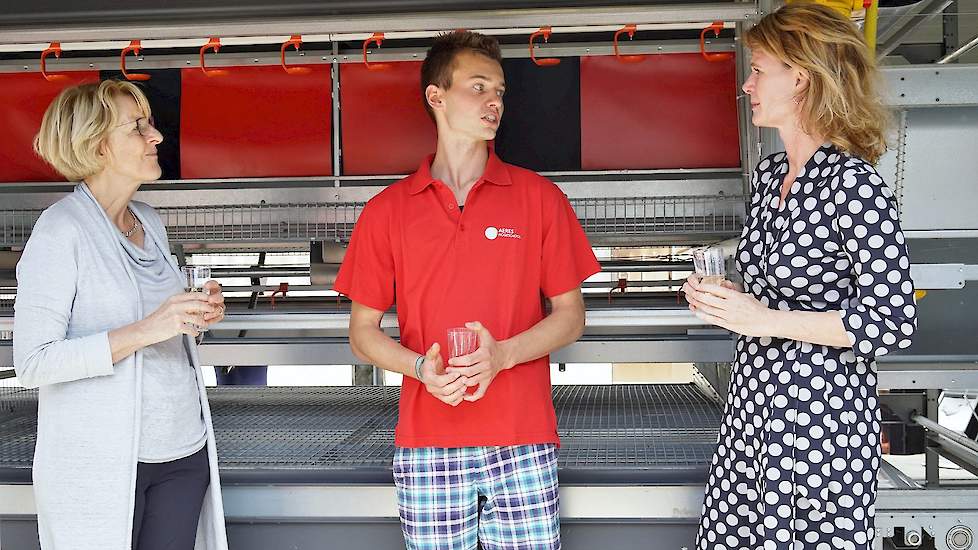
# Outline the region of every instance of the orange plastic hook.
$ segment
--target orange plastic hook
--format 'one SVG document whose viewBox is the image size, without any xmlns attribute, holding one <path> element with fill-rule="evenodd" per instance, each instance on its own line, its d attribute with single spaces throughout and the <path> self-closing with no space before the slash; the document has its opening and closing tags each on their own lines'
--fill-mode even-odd
<svg viewBox="0 0 978 550">
<path fill-rule="evenodd" d="M 616 286 L 612 287 L 609 291 L 608 298 L 608 302 L 612 304 L 612 296 L 615 291 L 619 291 L 624 295 L 628 286 L 628 282 L 627 278 L 619 278 Z"/>
<path fill-rule="evenodd" d="M 46 58 L 53 53 L 55 57 L 60 58 L 62 53 L 60 42 L 51 42 L 48 48 L 42 51 L 40 59 L 40 70 L 43 77 L 48 81 L 52 82 L 65 80 L 68 78 L 67 75 L 55 73 L 48 73 L 46 70 Z"/>
<path fill-rule="evenodd" d="M 271 307 L 274 309 L 276 306 L 276 295 L 281 294 L 283 299 L 287 297 L 287 293 L 289 290 L 289 283 L 284 282 L 279 284 L 279 288 L 271 293 L 270 298 Z"/>
<path fill-rule="evenodd" d="M 311 73 L 311 69 L 307 67 L 298 67 L 288 66 L 286 63 L 286 50 L 289 46 L 293 46 L 297 52 L 300 48 L 302 43 L 301 35 L 297 34 L 292 34 L 290 39 L 283 43 L 281 47 L 281 65 L 286 72 L 294 75 L 307 74 Z"/>
<path fill-rule="evenodd" d="M 535 52 L 534 39 L 538 36 L 542 36 L 545 43 L 548 42 L 553 29 L 549 26 L 542 26 L 539 30 L 532 33 L 529 39 L 529 52 L 531 60 L 538 66 L 554 66 L 559 64 L 560 60 L 556 58 L 535 58 Z"/>
<path fill-rule="evenodd" d="M 374 32 L 372 36 L 366 39 L 363 43 L 362 49 L 363 53 L 363 64 L 370 70 L 387 69 L 390 65 L 387 63 L 370 63 L 368 60 L 368 48 L 371 43 L 376 43 L 377 47 L 380 48 L 385 38 L 384 33 L 378 32 Z"/>
<path fill-rule="evenodd" d="M 705 49 L 705 37 L 708 32 L 712 31 L 715 38 L 719 38 L 721 30 L 725 27 L 722 21 L 714 21 L 712 24 L 702 30 L 700 37 L 700 51 L 703 58 L 708 61 L 711 62 L 723 61 L 733 59 L 734 54 L 730 52 L 714 53 L 708 53 Z"/>
<path fill-rule="evenodd" d="M 210 37 L 208 43 L 201 47 L 199 57 L 200 55 L 200 68 L 205 75 L 209 77 L 214 76 L 220 76 L 228 74 L 228 70 L 221 69 L 215 70 L 206 68 L 205 61 L 205 52 L 211 48 L 216 54 L 221 46 L 220 39 L 217 37 Z"/>
<path fill-rule="evenodd" d="M 139 55 L 141 48 L 141 40 L 131 40 L 130 44 L 121 51 L 120 64 L 122 74 L 128 81 L 145 81 L 151 78 L 150 74 L 138 73 L 131 73 L 127 72 L 126 63 L 126 57 L 129 52 Z"/>
<path fill-rule="evenodd" d="M 630 41 L 633 38 L 637 28 L 636 24 L 628 24 L 614 34 L 613 43 L 613 48 L 615 57 L 618 61 L 628 63 L 641 62 L 647 57 L 644 55 L 621 55 L 619 49 L 619 38 L 622 33 L 627 33 Z"/>
</svg>

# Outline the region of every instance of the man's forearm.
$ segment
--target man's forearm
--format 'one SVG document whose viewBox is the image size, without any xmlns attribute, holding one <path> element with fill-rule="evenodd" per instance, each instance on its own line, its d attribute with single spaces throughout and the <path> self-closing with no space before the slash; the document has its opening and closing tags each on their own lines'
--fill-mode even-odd
<svg viewBox="0 0 978 550">
<path fill-rule="evenodd" d="M 574 342 L 582 335 L 584 328 L 585 316 L 583 308 L 569 308 L 555 311 L 527 330 L 511 338 L 500 342 L 508 359 L 508 367 L 528 362 L 543 356 Z"/>
<path fill-rule="evenodd" d="M 351 330 L 350 336 L 353 349 L 357 356 L 367 360 L 371 364 L 388 371 L 399 373 L 406 376 L 415 377 L 414 365 L 419 354 L 401 345 L 385 333 L 378 327 L 359 327 Z"/>
</svg>

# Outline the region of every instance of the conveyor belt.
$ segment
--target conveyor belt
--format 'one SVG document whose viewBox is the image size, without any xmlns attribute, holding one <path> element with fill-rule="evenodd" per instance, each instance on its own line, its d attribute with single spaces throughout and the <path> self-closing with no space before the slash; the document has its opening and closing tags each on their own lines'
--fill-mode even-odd
<svg viewBox="0 0 978 550">
<path fill-rule="evenodd" d="M 299 483 L 389 483 L 399 387 L 322 387 L 310 388 L 222 387 L 209 389 L 224 482 Z M 560 462 L 562 483 L 663 484 L 704 482 L 720 419 L 721 409 L 692 384 L 659 384 L 653 385 L 556 386 L 553 393 L 561 439 Z M 36 391 L 0 387 L 0 482 L 29 482 L 36 427 Z"/>
</svg>

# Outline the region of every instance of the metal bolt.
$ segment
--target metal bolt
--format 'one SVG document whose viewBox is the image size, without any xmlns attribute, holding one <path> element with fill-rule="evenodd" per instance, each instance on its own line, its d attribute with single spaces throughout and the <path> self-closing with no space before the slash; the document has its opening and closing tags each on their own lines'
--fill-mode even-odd
<svg viewBox="0 0 978 550">
<path fill-rule="evenodd" d="M 969 550 L 972 546 L 974 539 L 971 529 L 963 525 L 956 525 L 949 530 L 946 539 L 948 547 L 952 550 Z"/>
<path fill-rule="evenodd" d="M 917 547 L 922 543 L 922 537 L 919 531 L 915 530 L 906 531 L 904 538 L 905 542 L 908 546 Z"/>
</svg>

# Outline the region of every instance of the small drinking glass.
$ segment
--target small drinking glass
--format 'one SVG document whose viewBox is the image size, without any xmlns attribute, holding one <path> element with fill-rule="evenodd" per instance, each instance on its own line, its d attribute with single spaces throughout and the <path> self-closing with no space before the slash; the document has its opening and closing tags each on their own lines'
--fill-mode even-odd
<svg viewBox="0 0 978 550">
<path fill-rule="evenodd" d="M 478 347 L 478 335 L 475 330 L 464 327 L 449 328 L 447 332 L 449 351 L 449 359 L 462 356 L 467 355 L 476 351 Z M 467 393 L 474 393 L 478 386 L 472 386 L 467 388 Z"/>
<path fill-rule="evenodd" d="M 202 266 L 186 266 L 181 268 L 184 278 L 184 289 L 188 292 L 200 292 L 209 293 L 205 287 L 205 283 L 211 279 L 211 268 Z M 194 325 L 195 330 L 199 332 L 208 332 L 207 328 Z"/>
<path fill-rule="evenodd" d="M 724 256 L 722 248 L 718 247 L 706 247 L 693 250 L 693 255 L 694 267 L 697 274 L 701 276 L 701 283 L 720 285 L 725 278 L 725 273 Z"/>
</svg>

